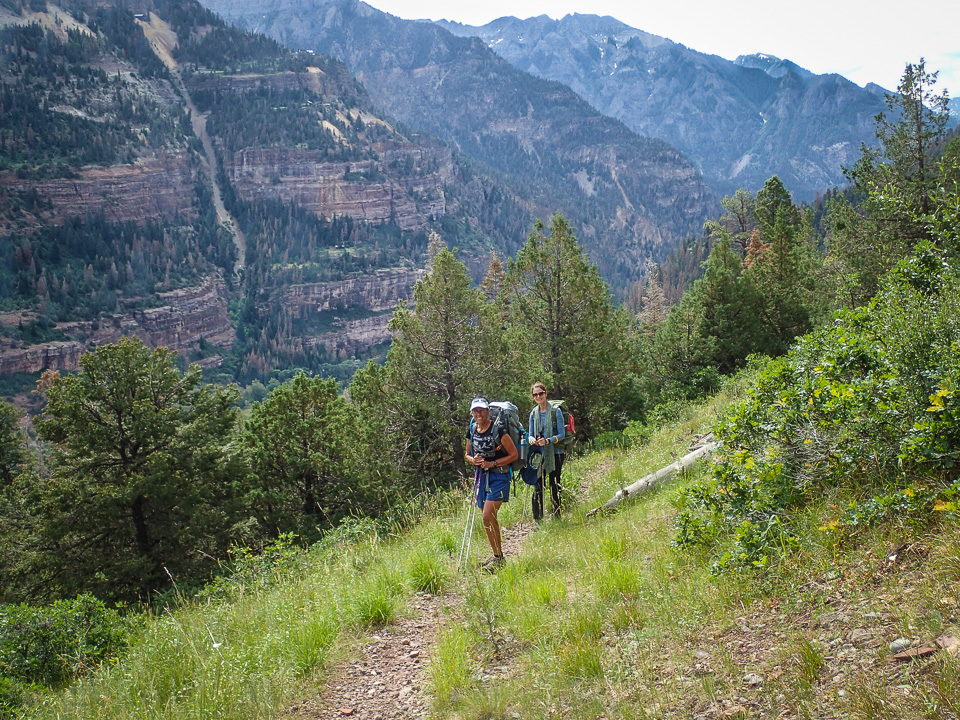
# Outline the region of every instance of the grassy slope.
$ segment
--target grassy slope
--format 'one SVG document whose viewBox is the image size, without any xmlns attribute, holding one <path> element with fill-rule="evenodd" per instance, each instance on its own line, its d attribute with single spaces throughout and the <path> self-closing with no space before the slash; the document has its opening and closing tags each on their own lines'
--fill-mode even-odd
<svg viewBox="0 0 960 720">
<path fill-rule="evenodd" d="M 710 557 L 671 548 L 676 490 L 694 481 L 703 468 L 631 503 L 615 514 L 585 521 L 584 512 L 608 499 L 618 487 L 666 464 L 686 449 L 691 433 L 706 431 L 731 398 L 724 394 L 656 435 L 642 449 L 589 456 L 569 464 L 570 479 L 586 480 L 586 489 L 564 520 L 546 522 L 527 539 L 523 553 L 496 576 L 453 577 L 465 508 L 455 497 L 426 509 L 415 528 L 396 535 L 353 525 L 309 553 L 293 555 L 271 568 L 250 565 L 242 584 L 223 586 L 209 599 L 148 620 L 141 638 L 128 657 L 29 711 L 36 718 L 271 718 L 323 678 L 334 662 L 350 653 L 356 635 L 404 611 L 404 598 L 415 588 L 446 589 L 464 594 L 464 615 L 443 628 L 431 664 L 435 716 L 465 718 L 598 718 L 779 717 L 950 718 L 960 711 L 960 664 L 946 651 L 920 663 L 890 663 L 889 643 L 902 636 L 918 643 L 959 632 L 960 550 L 956 526 L 942 526 L 935 532 L 888 526 L 841 548 L 820 527 L 831 514 L 828 500 L 810 513 L 801 548 L 779 567 L 760 575 L 710 576 Z M 519 521 L 530 496 L 526 492 L 500 514 L 506 525 Z M 479 525 L 473 548 L 485 546 Z"/>
<path fill-rule="evenodd" d="M 890 525 L 841 547 L 821 527 L 834 512 L 826 499 L 809 513 L 799 550 L 777 568 L 757 574 L 711 577 L 709 557 L 671 548 L 677 491 L 693 482 L 704 467 L 604 519 L 583 521 L 583 510 L 602 504 L 618 487 L 617 476 L 628 482 L 670 462 L 672 453 L 682 455 L 692 432 L 704 432 L 726 398 L 720 398 L 655 436 L 646 447 L 620 456 L 592 456 L 570 465 L 573 473 L 599 477 L 571 520 L 549 524 L 530 538 L 524 556 L 490 582 L 486 593 L 471 592 L 467 609 L 471 631 L 451 626 L 439 643 L 472 647 L 473 666 L 445 668 L 449 653 L 438 653 L 433 664 L 438 715 L 446 717 L 597 718 L 779 717 L 948 718 L 960 712 L 960 663 L 945 650 L 920 663 L 891 662 L 890 643 L 899 638 L 930 644 L 944 633 L 960 637 L 957 598 L 960 591 L 960 548 L 955 525 L 944 525 L 934 532 Z M 495 682 L 483 681 L 490 668 L 506 664 L 511 670 Z M 469 680 L 468 690 L 449 679 Z"/>
</svg>

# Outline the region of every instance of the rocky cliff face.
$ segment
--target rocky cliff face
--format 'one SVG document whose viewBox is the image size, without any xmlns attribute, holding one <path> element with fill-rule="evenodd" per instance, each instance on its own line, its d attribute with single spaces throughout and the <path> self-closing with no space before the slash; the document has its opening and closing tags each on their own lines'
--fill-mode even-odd
<svg viewBox="0 0 960 720">
<path fill-rule="evenodd" d="M 873 117 L 884 108 L 882 97 L 871 88 L 863 89 L 837 75 L 817 76 L 792 63 L 770 56 L 744 56 L 733 62 L 686 48 L 667 39 L 634 29 L 612 18 L 576 14 L 555 21 L 545 16 L 526 19 L 502 18 L 479 28 L 443 21 L 439 24 L 460 37 L 477 37 L 514 66 L 539 77 L 564 83 L 604 114 L 617 118 L 636 132 L 665 140 L 689 155 L 717 190 L 727 194 L 741 186 L 755 192 L 774 173 L 799 200 L 811 200 L 816 192 L 844 183 L 841 166 L 852 164 L 859 155 L 860 143 L 874 144 Z"/>
<path fill-rule="evenodd" d="M 60 225 L 70 217 L 100 215 L 113 222 L 159 220 L 178 216 L 188 219 L 194 215 L 196 165 L 185 152 L 160 152 L 154 155 L 142 157 L 130 164 L 83 168 L 76 178 L 61 178 L 45 180 L 26 180 L 9 171 L 0 172 L 0 193 L 5 189 L 21 194 L 35 193 L 38 202 L 29 224 Z M 23 229 L 24 222 L 14 222 L 10 216 L 0 217 L 0 236 Z"/>
<path fill-rule="evenodd" d="M 305 321 L 304 325 L 309 327 L 311 319 L 324 315 L 334 315 L 346 308 L 359 309 L 370 316 L 358 318 L 335 318 L 324 332 L 300 332 L 288 339 L 289 351 L 295 355 L 321 351 L 328 357 L 348 357 L 359 351 L 388 342 L 392 338 L 387 326 L 398 302 L 408 302 L 412 297 L 413 286 L 425 273 L 420 269 L 383 269 L 371 275 L 358 275 L 340 281 L 297 285 L 283 289 L 273 301 L 293 318 Z"/>
<path fill-rule="evenodd" d="M 131 323 L 135 328 L 130 334 L 136 334 L 149 344 L 156 346 L 162 345 L 175 349 L 195 349 L 204 341 L 225 350 L 230 350 L 236 338 L 227 309 L 227 289 L 222 276 L 210 277 L 200 286 L 162 293 L 158 296 L 165 304 L 159 307 L 134 312 L 130 317 Z"/>
<path fill-rule="evenodd" d="M 443 186 L 452 176 L 452 158 L 448 149 L 432 149 L 403 142 L 376 145 L 378 159 L 349 162 L 324 162 L 319 152 L 286 147 L 244 149 L 232 155 L 225 164 L 228 177 L 242 199 L 250 201 L 269 199 L 296 205 L 322 218 L 347 217 L 372 223 L 393 222 L 403 230 L 420 230 L 426 226 L 430 217 L 446 215 L 447 207 Z M 384 173 L 395 167 L 410 167 L 406 174 Z M 365 177 L 382 177 L 382 181 L 364 180 Z"/>
<path fill-rule="evenodd" d="M 301 318 L 312 312 L 319 312 L 354 306 L 377 312 L 394 309 L 398 300 L 410 300 L 413 286 L 423 275 L 425 271 L 417 269 L 384 269 L 370 275 L 358 275 L 340 281 L 297 285 L 279 290 L 279 305 L 296 317 Z"/>
<path fill-rule="evenodd" d="M 291 339 L 290 348 L 295 353 L 304 355 L 319 351 L 329 357 L 348 357 L 362 350 L 380 345 L 391 340 L 391 334 L 387 327 L 393 313 L 385 313 L 378 316 L 356 320 L 337 320 L 338 330 L 321 334 L 296 337 Z"/>
<path fill-rule="evenodd" d="M 78 370 L 80 356 L 88 349 L 117 341 L 123 336 L 136 336 L 152 347 L 165 346 L 186 354 L 199 350 L 203 342 L 213 345 L 226 353 L 237 339 L 227 311 L 226 287 L 222 277 L 209 277 L 202 285 L 160 294 L 162 306 L 101 319 L 96 322 L 60 322 L 56 329 L 74 340 L 45 343 L 21 348 L 7 341 L 0 343 L 0 374 L 41 372 L 45 370 Z M 207 366 L 222 363 L 223 355 L 204 358 Z"/>
<path fill-rule="evenodd" d="M 79 360 L 81 355 L 88 350 L 82 343 L 75 341 L 45 343 L 24 348 L 12 348 L 0 346 L 0 374 L 4 375 L 16 373 L 36 373 L 48 370 L 73 370 L 79 368 Z"/>
</svg>

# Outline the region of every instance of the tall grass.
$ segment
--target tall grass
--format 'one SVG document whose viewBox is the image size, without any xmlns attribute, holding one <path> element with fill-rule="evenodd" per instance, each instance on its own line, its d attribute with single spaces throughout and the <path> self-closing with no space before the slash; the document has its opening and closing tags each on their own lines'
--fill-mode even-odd
<svg viewBox="0 0 960 720">
<path fill-rule="evenodd" d="M 593 477 L 590 488 L 566 495 L 572 500 L 564 518 L 541 523 L 526 539 L 523 551 L 494 576 L 471 575 L 466 582 L 464 625 L 448 628 L 440 640 L 441 649 L 456 643 L 459 652 L 470 650 L 466 667 L 462 655 L 445 651 L 433 655 L 432 674 L 438 711 L 464 718 L 502 717 L 643 717 L 655 705 L 667 706 L 669 695 L 655 658 L 688 652 L 698 643 L 705 622 L 718 622 L 731 613 L 729 595 L 715 584 L 700 558 L 672 548 L 672 492 L 656 490 L 612 515 L 584 521 L 584 510 L 604 504 L 618 489 L 683 455 L 693 432 L 704 432 L 715 418 L 712 405 L 684 415 L 677 424 L 655 435 L 647 445 L 631 452 L 608 451 L 568 463 L 571 478 Z M 505 524 L 518 521 L 529 499 L 524 493 L 501 512 Z M 496 669 L 503 665 L 511 669 L 497 676 Z M 456 677 L 462 684 L 455 687 L 450 679 Z"/>
<path fill-rule="evenodd" d="M 38 700 L 26 709 L 27 716 L 38 720 L 160 718 L 175 720 L 210 718 L 274 718 L 308 686 L 319 682 L 330 665 L 349 651 L 356 638 L 368 629 L 388 623 L 404 612 L 406 593 L 423 588 L 423 567 L 432 568 L 431 591 L 440 592 L 445 582 L 449 543 L 443 528 L 452 509 L 445 501 L 433 502 L 429 521 L 401 534 L 401 526 L 410 526 L 410 518 L 399 518 L 384 530 L 370 523 L 357 523 L 307 552 L 283 554 L 271 573 L 249 572 L 235 582 L 218 583 L 203 600 L 183 600 L 179 606 L 148 617 L 128 654 L 60 692 Z"/>
<path fill-rule="evenodd" d="M 279 570 L 215 588 L 204 601 L 193 600 L 149 619 L 127 656 L 29 710 L 29 718 L 50 718 L 274 718 L 303 693 L 314 692 L 332 665 L 349 654 L 358 638 L 406 612 L 410 592 L 458 593 L 463 599 L 441 625 L 430 655 L 429 677 L 433 716 L 475 720 L 486 718 L 553 718 L 824 717 L 879 718 L 954 717 L 960 704 L 960 672 L 955 658 L 943 653 L 923 669 L 903 668 L 893 684 L 885 677 L 887 638 L 875 653 L 879 669 L 838 675 L 836 649 L 845 639 L 820 628 L 815 618 L 841 599 L 862 615 L 881 607 L 890 632 L 927 638 L 954 631 L 960 621 L 960 540 L 950 519 L 930 537 L 918 537 L 909 526 L 888 526 L 842 542 L 824 528 L 843 495 L 825 497 L 796 519 L 801 542 L 778 566 L 718 577 L 711 574 L 711 552 L 674 548 L 678 494 L 706 475 L 703 466 L 621 506 L 616 513 L 585 519 L 585 511 L 602 504 L 623 486 L 684 454 L 693 434 L 707 431 L 731 398 L 723 396 L 688 410 L 675 424 L 650 434 L 642 446 L 592 454 L 565 464 L 565 516 L 542 522 L 496 575 L 455 571 L 468 513 L 462 495 L 398 516 L 389 527 L 357 522 L 310 551 L 288 558 Z M 522 492 L 500 510 L 504 527 L 530 522 L 529 492 Z M 906 543 L 929 548 L 928 556 L 917 552 L 906 569 L 891 570 L 888 548 Z M 479 521 L 472 539 L 474 559 L 487 550 Z M 911 602 L 897 600 L 909 589 Z"/>
<path fill-rule="evenodd" d="M 689 408 L 676 424 L 653 433 L 642 447 L 606 451 L 567 463 L 571 477 L 594 479 L 562 519 L 543 523 L 527 538 L 523 553 L 493 577 L 470 576 L 463 624 L 454 629 L 459 656 L 439 652 L 432 661 L 438 714 L 468 720 L 495 717 L 689 718 L 693 717 L 882 718 L 955 717 L 960 695 L 956 657 L 944 652 L 926 666 L 890 667 L 885 645 L 899 634 L 931 640 L 942 632 L 957 632 L 960 588 L 960 545 L 953 523 L 929 538 L 917 537 L 911 526 L 894 524 L 842 544 L 826 527 L 844 494 L 826 496 L 794 519 L 800 531 L 798 543 L 779 565 L 714 576 L 711 551 L 674 547 L 680 491 L 706 477 L 705 465 L 619 507 L 616 513 L 585 520 L 585 510 L 600 506 L 620 488 L 684 455 L 691 435 L 707 430 L 731 398 L 721 397 L 701 407 Z M 841 652 L 852 652 L 846 636 L 853 627 L 873 627 L 868 610 L 885 608 L 876 649 L 862 649 L 855 662 L 842 660 Z M 925 561 L 919 551 L 892 569 L 889 548 L 906 544 L 933 548 Z M 839 602 L 850 617 L 848 626 L 819 625 L 815 617 L 835 610 Z"/>
</svg>

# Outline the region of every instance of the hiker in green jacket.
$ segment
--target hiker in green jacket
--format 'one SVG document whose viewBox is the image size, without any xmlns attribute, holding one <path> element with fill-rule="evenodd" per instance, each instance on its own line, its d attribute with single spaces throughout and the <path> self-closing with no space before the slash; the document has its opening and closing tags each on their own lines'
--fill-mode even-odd
<svg viewBox="0 0 960 720">
<path fill-rule="evenodd" d="M 528 427 L 531 450 L 535 447 L 541 448 L 541 466 L 533 493 L 532 506 L 534 519 L 538 521 L 543 518 L 544 502 L 544 478 L 549 480 L 554 517 L 559 517 L 561 512 L 562 490 L 560 480 L 562 467 L 565 455 L 563 448 L 557 446 L 565 437 L 565 429 L 561 407 L 552 408 L 548 400 L 547 388 L 543 382 L 535 382 L 531 388 L 532 398 L 537 404 L 530 412 Z"/>
<path fill-rule="evenodd" d="M 475 499 L 477 507 L 481 509 L 484 528 L 494 555 L 483 563 L 482 567 L 491 572 L 504 564 L 501 532 L 497 517 L 499 507 L 509 500 L 510 481 L 509 468 L 512 462 L 518 458 L 519 452 L 507 429 L 490 419 L 489 403 L 484 397 L 476 397 L 471 404 L 472 422 L 467 434 L 467 450 L 465 456 L 467 463 L 475 467 Z"/>
</svg>

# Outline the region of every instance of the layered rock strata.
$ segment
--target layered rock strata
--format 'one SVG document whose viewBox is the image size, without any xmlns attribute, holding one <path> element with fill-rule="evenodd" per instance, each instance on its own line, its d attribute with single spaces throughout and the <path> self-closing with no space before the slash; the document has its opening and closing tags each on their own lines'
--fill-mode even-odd
<svg viewBox="0 0 960 720">
<path fill-rule="evenodd" d="M 303 354 L 319 350 L 328 356 L 350 356 L 359 351 L 380 345 L 391 340 L 392 335 L 387 326 L 393 314 L 388 312 L 377 316 L 355 320 L 340 320 L 336 322 L 337 330 L 319 335 L 293 338 L 291 342 L 292 352 Z"/>
<path fill-rule="evenodd" d="M 449 151 L 436 153 L 411 145 L 391 143 L 377 148 L 379 159 L 353 162 L 324 162 L 319 152 L 286 147 L 250 148 L 234 153 L 227 165 L 227 173 L 239 196 L 248 201 L 268 199 L 296 205 L 322 218 L 347 217 L 372 223 L 393 222 L 404 230 L 419 230 L 426 225 L 430 217 L 440 217 L 448 211 L 442 185 L 452 177 L 452 161 Z M 392 167 L 407 166 L 411 169 L 405 173 L 389 172 Z"/>
<path fill-rule="evenodd" d="M 195 171 L 187 155 L 180 153 L 161 153 L 153 157 L 144 157 L 131 164 L 105 167 L 90 167 L 82 170 L 77 178 L 61 178 L 37 181 L 20 179 L 11 171 L 0 172 L 0 190 L 7 188 L 17 192 L 35 191 L 42 201 L 49 201 L 53 209 L 42 212 L 39 218 L 45 224 L 60 225 L 69 218 L 103 214 L 107 220 L 114 222 L 157 220 L 177 216 L 191 216 L 194 211 L 195 193 L 194 189 Z M 0 222 L 0 235 L 8 234 L 16 228 Z"/>
<path fill-rule="evenodd" d="M 294 317 L 305 318 L 311 313 L 335 310 L 346 307 L 361 307 L 373 312 L 392 310 L 400 299 L 404 301 L 411 299 L 413 285 L 425 274 L 423 269 L 390 268 L 377 271 L 368 275 L 355 275 L 339 281 L 296 285 L 281 289 L 279 304 Z"/>
<path fill-rule="evenodd" d="M 322 333 L 301 335 L 290 339 L 290 350 L 296 354 L 320 351 L 329 356 L 349 356 L 359 351 L 385 343 L 391 339 L 391 334 L 387 327 L 397 303 L 410 301 L 414 284 L 423 276 L 425 271 L 421 269 L 394 269 L 379 270 L 371 275 L 357 275 L 341 281 L 298 285 L 285 288 L 277 299 L 282 308 L 294 318 L 309 320 L 310 316 L 347 307 L 361 308 L 376 315 L 355 319 L 340 318 L 333 321 L 334 329 Z"/>
<path fill-rule="evenodd" d="M 7 343 L 0 345 L 0 374 L 41 372 L 47 370 L 77 370 L 82 353 L 89 349 L 115 342 L 124 336 L 136 336 L 152 347 L 165 346 L 178 351 L 196 351 L 204 341 L 225 350 L 231 349 L 236 337 L 227 311 L 226 288 L 220 276 L 208 278 L 202 285 L 159 294 L 165 305 L 93 322 L 58 323 L 57 329 L 71 340 L 52 342 L 20 348 Z M 222 362 L 222 356 L 204 358 L 203 366 L 214 366 Z"/>
</svg>

